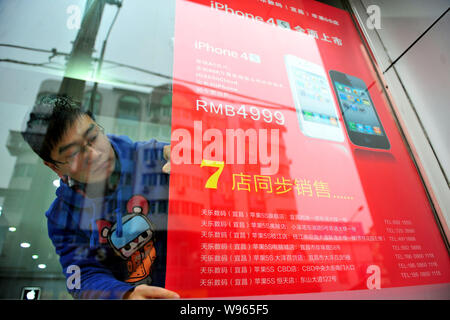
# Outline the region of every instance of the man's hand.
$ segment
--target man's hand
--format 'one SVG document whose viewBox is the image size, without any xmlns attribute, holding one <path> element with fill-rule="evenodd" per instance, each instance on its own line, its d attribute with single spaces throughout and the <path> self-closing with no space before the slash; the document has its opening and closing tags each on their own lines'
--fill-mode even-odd
<svg viewBox="0 0 450 320">
<path fill-rule="evenodd" d="M 132 291 L 128 292 L 124 295 L 123 299 L 135 300 L 156 299 L 179 299 L 180 297 L 178 294 L 172 291 L 159 287 L 142 284 L 135 287 Z"/>
<path fill-rule="evenodd" d="M 170 174 L 170 145 L 166 145 L 165 147 L 164 145 L 163 153 L 164 157 L 168 162 L 163 166 L 162 171 L 165 173 Z"/>
</svg>

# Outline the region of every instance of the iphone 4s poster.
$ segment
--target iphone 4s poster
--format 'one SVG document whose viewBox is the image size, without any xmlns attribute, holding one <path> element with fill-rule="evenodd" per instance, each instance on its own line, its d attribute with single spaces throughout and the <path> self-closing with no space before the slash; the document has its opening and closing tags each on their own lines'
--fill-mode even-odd
<svg viewBox="0 0 450 320">
<path fill-rule="evenodd" d="M 421 181 L 399 132 L 351 17 L 347 12 L 315 1 L 278 1 L 248 0 L 196 1 L 178 0 L 176 4 L 172 112 L 171 163 L 166 287 L 188 297 L 251 296 L 351 290 L 365 290 L 449 282 L 449 259 Z"/>
</svg>

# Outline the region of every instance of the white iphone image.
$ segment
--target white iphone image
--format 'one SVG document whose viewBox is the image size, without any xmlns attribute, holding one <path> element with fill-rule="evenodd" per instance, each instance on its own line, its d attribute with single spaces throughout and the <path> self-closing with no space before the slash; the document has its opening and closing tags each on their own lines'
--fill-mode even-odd
<svg viewBox="0 0 450 320">
<path fill-rule="evenodd" d="M 344 134 L 338 118 L 336 107 L 326 73 L 323 67 L 317 64 L 304 60 L 292 55 L 285 55 L 285 63 L 298 119 L 301 131 L 308 137 L 318 138 L 333 141 L 340 142 L 344 142 Z"/>
</svg>

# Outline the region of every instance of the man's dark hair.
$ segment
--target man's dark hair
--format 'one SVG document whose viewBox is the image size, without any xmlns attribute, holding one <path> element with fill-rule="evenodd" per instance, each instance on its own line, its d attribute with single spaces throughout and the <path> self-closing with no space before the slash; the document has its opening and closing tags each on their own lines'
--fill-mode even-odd
<svg viewBox="0 0 450 320">
<path fill-rule="evenodd" d="M 93 118 L 92 114 L 88 111 L 84 111 L 79 103 L 65 95 L 49 94 L 38 99 L 30 113 L 29 118 L 26 123 L 25 128 L 21 133 L 24 139 L 38 156 L 45 161 L 56 163 L 51 157 L 51 151 L 60 141 L 70 126 L 82 115 L 87 115 Z"/>
</svg>

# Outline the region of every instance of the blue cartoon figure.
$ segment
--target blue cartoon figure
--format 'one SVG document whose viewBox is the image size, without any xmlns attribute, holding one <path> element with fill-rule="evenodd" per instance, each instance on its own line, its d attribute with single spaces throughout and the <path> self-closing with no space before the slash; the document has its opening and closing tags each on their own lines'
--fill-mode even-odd
<svg viewBox="0 0 450 320">
<path fill-rule="evenodd" d="M 105 220 L 99 220 L 97 223 L 104 244 L 108 242 L 118 256 L 127 261 L 128 276 L 125 281 L 131 283 L 142 281 L 151 275 L 151 268 L 156 258 L 155 239 L 155 228 L 147 216 L 149 212 L 149 205 L 147 199 L 140 195 L 134 195 L 127 203 L 127 213 L 122 219 L 122 234 L 117 233 L 117 223 L 113 224 Z"/>
</svg>

